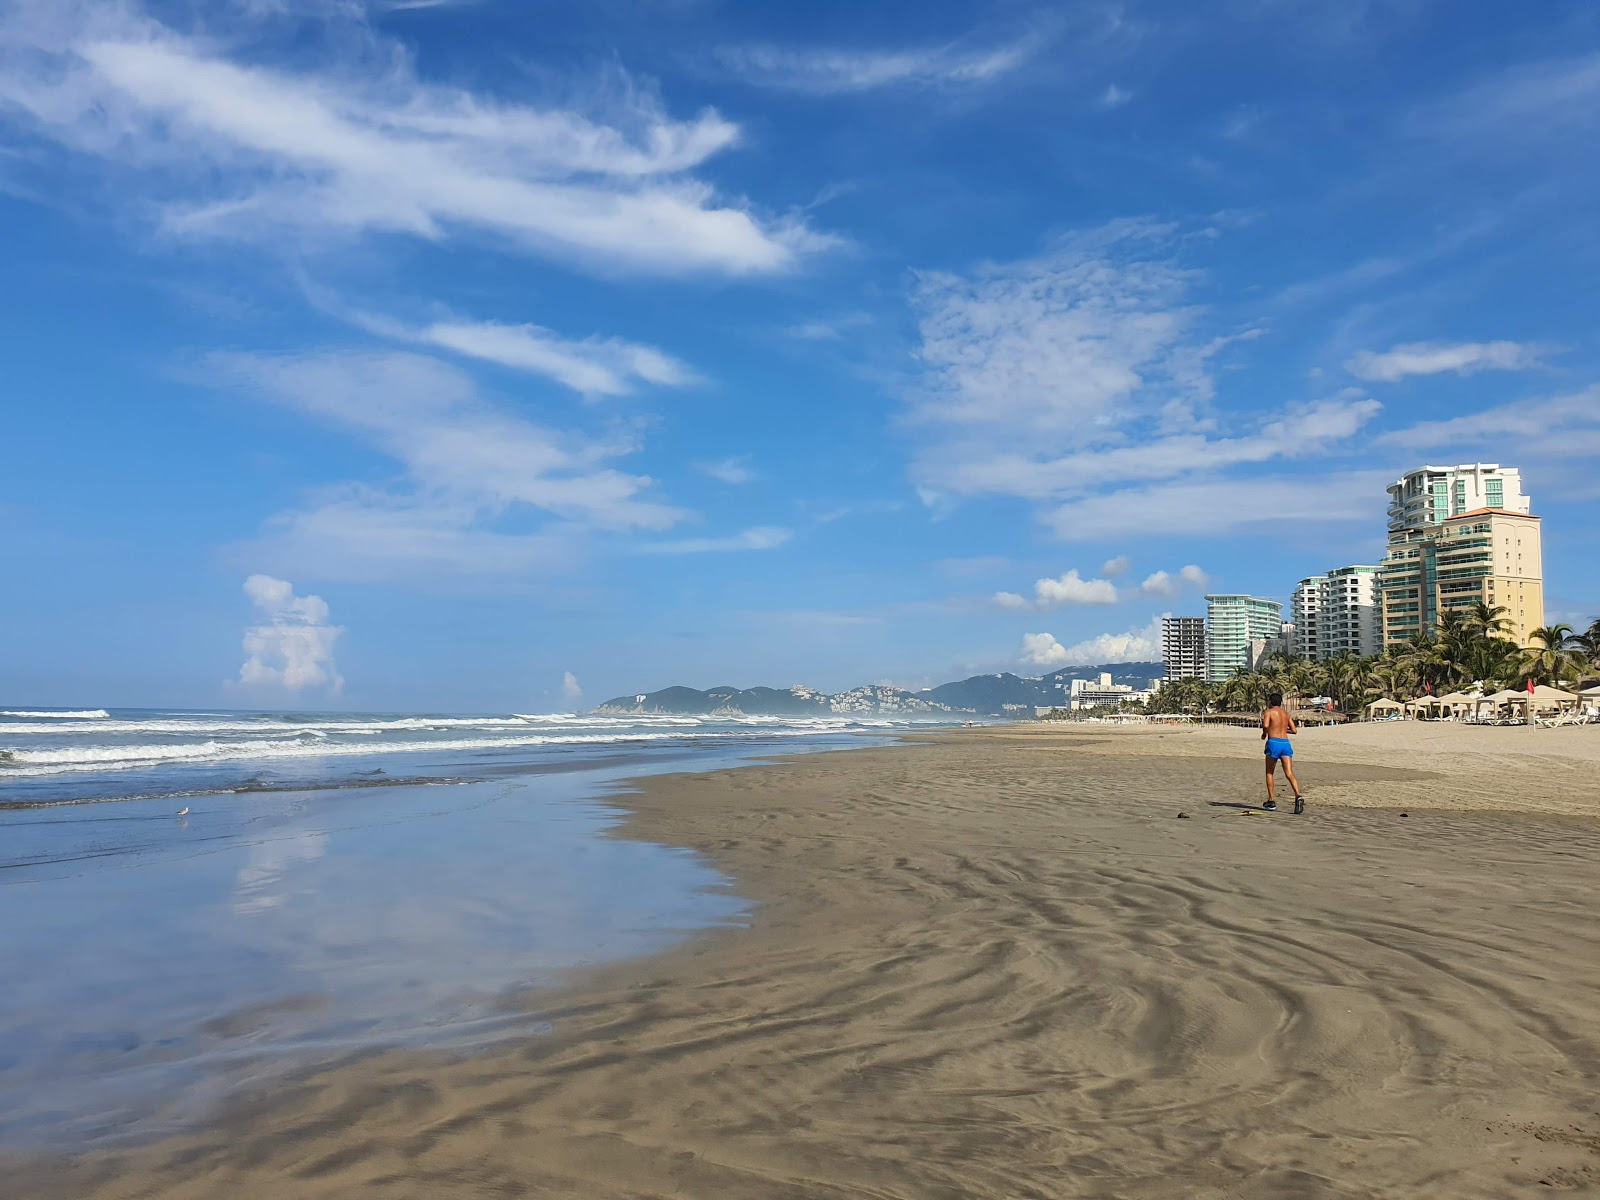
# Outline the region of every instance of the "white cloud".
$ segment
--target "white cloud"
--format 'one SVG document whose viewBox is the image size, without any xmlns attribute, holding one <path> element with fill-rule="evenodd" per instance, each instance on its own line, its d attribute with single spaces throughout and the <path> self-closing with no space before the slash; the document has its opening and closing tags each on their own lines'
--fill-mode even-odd
<svg viewBox="0 0 1600 1200">
<path fill-rule="evenodd" d="M 788 270 L 804 255 L 832 244 L 797 218 L 764 219 L 739 202 L 722 200 L 689 173 L 739 142 L 739 129 L 711 109 L 683 122 L 667 116 L 654 98 L 628 84 L 583 107 L 536 107 L 421 80 L 404 48 L 358 24 L 320 44 L 302 37 L 297 65 L 322 57 L 323 70 L 247 62 L 214 36 L 189 35 L 150 18 L 135 4 L 97 4 L 86 0 L 11 0 L 0 37 L 0 108 L 32 133 L 72 153 L 100 160 L 126 172 L 115 190 L 129 212 L 147 205 L 126 203 L 130 180 L 142 185 L 165 233 L 180 237 L 226 236 L 274 241 L 287 229 L 333 235 L 378 231 L 439 240 L 459 230 L 496 237 L 531 253 L 584 263 L 651 272 L 718 271 L 737 275 Z M 232 31 L 237 45 L 251 44 L 249 26 Z"/>
<path fill-rule="evenodd" d="M 1048 667 L 1063 665 L 1067 661 L 1065 648 L 1050 633 L 1024 633 L 1023 638 L 1022 661 L 1034 665 Z"/>
<path fill-rule="evenodd" d="M 1035 585 L 1035 595 L 1037 603 L 1041 608 L 1070 604 L 1114 604 L 1118 598 L 1115 585 L 1107 579 L 1083 579 L 1076 569 L 1070 569 L 1059 577 L 1039 579 Z"/>
<path fill-rule="evenodd" d="M 1204 313 L 1187 300 L 1196 274 L 1174 261 L 1180 230 L 1148 222 L 1123 221 L 1063 240 L 1049 255 L 1017 263 L 985 266 L 965 276 L 934 272 L 921 277 L 911 298 L 919 319 L 921 379 L 908 397 L 906 423 L 918 443 L 912 463 L 913 484 L 945 505 L 967 496 L 1012 496 L 1040 502 L 1043 515 L 1100 511 L 1108 488 L 1196 477 L 1236 479 L 1239 468 L 1328 455 L 1365 428 L 1382 407 L 1357 389 L 1267 412 L 1217 410 L 1210 364 L 1227 348 L 1260 335 L 1256 326 L 1219 336 L 1199 332 Z M 1062 536 L 1088 538 L 1123 526 L 1062 531 Z"/>
<path fill-rule="evenodd" d="M 1147 596 L 1175 597 L 1183 585 L 1198 589 L 1206 588 L 1209 582 L 1209 575 L 1198 566 L 1191 564 L 1183 567 L 1175 576 L 1164 570 L 1159 570 L 1153 573 L 1144 580 L 1139 589 L 1140 593 Z"/>
<path fill-rule="evenodd" d="M 1140 591 L 1147 595 L 1171 597 L 1176 594 L 1177 588 L 1170 574 L 1164 570 L 1158 570 L 1146 578 L 1140 586 Z"/>
<path fill-rule="evenodd" d="M 285 571 L 306 571 L 322 578 L 364 582 L 411 582 L 446 588 L 487 579 L 542 578 L 574 569 L 581 557 L 582 539 L 578 528 L 558 524 L 535 532 L 504 532 L 492 527 L 494 512 L 477 503 L 434 493 L 399 495 L 353 484 L 319 490 L 305 507 L 279 514 L 268 521 L 266 535 L 234 549 L 239 560 L 271 563 Z"/>
<path fill-rule="evenodd" d="M 934 87 L 969 86 L 991 82 L 1017 69 L 1042 47 L 1042 40 L 1030 35 L 1007 44 L 975 50 L 952 45 L 898 50 L 794 49 L 771 46 L 724 47 L 717 55 L 725 67 L 749 83 L 819 95 L 858 93 L 890 87 Z"/>
<path fill-rule="evenodd" d="M 918 356 L 926 372 L 924 385 L 911 399 L 912 418 L 918 424 L 946 430 L 961 441 L 1035 437 L 1050 447 L 1076 443 L 1086 435 L 1102 441 L 1135 409 L 1140 394 L 1155 381 L 1172 382 L 1180 370 L 1176 355 L 1194 314 L 1182 304 L 1188 274 L 1166 261 L 1140 261 L 1137 251 L 1162 246 L 1171 229 L 1142 222 L 1118 222 L 1100 231 L 1065 239 L 1052 254 L 1020 263 L 982 267 L 969 278 L 939 271 L 921 274 L 912 295 L 922 341 Z"/>
<path fill-rule="evenodd" d="M 736 486 L 750 484 L 758 479 L 759 475 L 750 467 L 747 456 L 737 456 L 719 460 L 692 463 L 696 470 L 709 477 L 723 483 Z"/>
<path fill-rule="evenodd" d="M 1130 91 L 1122 88 L 1113 83 L 1108 85 L 1101 94 L 1097 102 L 1098 107 L 1104 110 L 1111 110 L 1121 107 L 1131 101 L 1134 94 Z"/>
<path fill-rule="evenodd" d="M 567 671 L 563 672 L 562 688 L 563 697 L 568 703 L 576 704 L 580 702 L 582 697 L 582 689 L 577 678 L 573 672 Z"/>
<path fill-rule="evenodd" d="M 997 494 L 1042 499 L 1084 492 L 1097 487 L 1135 481 L 1167 479 L 1187 474 L 1269 462 L 1274 459 L 1315 457 L 1362 430 L 1382 409 L 1380 402 L 1353 392 L 1300 405 L 1291 416 L 1261 420 L 1252 433 L 1230 438 L 1213 438 L 1198 434 L 1177 434 L 1093 450 L 1074 451 L 1052 458 L 1006 448 L 943 463 L 943 485 L 965 495 Z"/>
<path fill-rule="evenodd" d="M 1442 420 L 1423 422 L 1379 435 L 1378 443 L 1437 455 L 1456 450 L 1492 449 L 1501 461 L 1518 460 L 1544 461 L 1600 457 L 1600 384 L 1575 393 L 1539 399 L 1524 400 Z"/>
<path fill-rule="evenodd" d="M 1351 374 L 1363 380 L 1378 382 L 1396 382 L 1410 376 L 1423 376 L 1449 372 L 1462 376 L 1485 370 L 1522 370 L 1539 366 L 1541 351 L 1539 347 L 1508 341 L 1496 341 L 1484 343 L 1413 343 L 1398 345 L 1386 352 L 1360 351 L 1343 364 Z"/>
<path fill-rule="evenodd" d="M 529 505 L 559 517 L 613 529 L 661 529 L 677 522 L 680 511 L 642 497 L 653 481 L 607 468 L 604 461 L 634 451 L 632 442 L 590 439 L 546 428 L 486 401 L 466 374 L 438 360 L 408 353 L 324 353 L 295 356 L 216 354 L 203 359 L 204 382 L 229 384 L 358 436 L 402 463 L 419 487 L 455 502 L 497 511 L 514 504 Z"/>
<path fill-rule="evenodd" d="M 534 324 L 511 325 L 486 322 L 448 321 L 435 323 L 409 333 L 411 339 L 475 358 L 550 378 L 586 396 L 618 396 L 632 393 L 640 383 L 678 388 L 696 382 L 696 374 L 681 362 L 656 348 L 615 338 L 566 339 Z"/>
<path fill-rule="evenodd" d="M 1126 573 L 1131 564 L 1127 555 L 1120 555 L 1108 560 L 1101 566 L 1101 575 L 1107 578 L 1114 579 Z"/>
<path fill-rule="evenodd" d="M 326 688 L 331 695 L 337 695 L 344 685 L 333 659 L 334 644 L 344 630 L 329 623 L 330 610 L 320 596 L 296 596 L 291 582 L 258 573 L 246 579 L 243 589 L 263 615 L 264 623 L 247 628 L 242 644 L 247 657 L 240 669 L 238 683 L 244 686 L 271 686 L 297 693 L 310 688 Z"/>
<path fill-rule="evenodd" d="M 1046 668 L 1070 665 L 1088 665 L 1113 662 L 1154 661 L 1160 659 L 1160 623 L 1158 618 L 1144 628 L 1129 630 L 1121 634 L 1107 633 L 1067 646 L 1048 633 L 1024 634 L 1021 660 L 1025 663 Z"/>
<path fill-rule="evenodd" d="M 1204 587 L 1209 580 L 1204 571 L 1196 565 L 1187 565 L 1175 575 L 1161 569 L 1148 576 L 1138 588 L 1119 589 L 1110 578 L 1084 579 L 1075 568 L 1056 578 L 1042 578 L 1035 582 L 1032 599 L 1010 591 L 999 591 L 991 599 L 996 606 L 1013 611 L 1032 610 L 1044 611 L 1067 604 L 1113 604 L 1139 596 L 1175 596 L 1182 586 Z M 1119 576 L 1126 572 L 1130 562 L 1126 556 L 1118 556 L 1104 564 L 1102 575 Z"/>
<path fill-rule="evenodd" d="M 1330 475 L 1272 476 L 1243 479 L 1180 480 L 1126 488 L 1069 501 L 1044 513 L 1046 523 L 1062 540 L 1098 540 L 1111 537 L 1219 535 L 1249 530 L 1277 530 L 1292 538 L 1310 526 L 1334 523 L 1372 522 L 1374 511 L 1382 508 L 1383 489 L 1393 479 L 1393 471 L 1348 471 Z"/>
<path fill-rule="evenodd" d="M 686 554 L 767 550 L 782 546 L 792 538 L 791 530 L 778 527 L 753 527 L 732 536 L 684 539 L 675 541 L 644 544 L 639 547 L 642 552 L 658 554 Z"/>
</svg>

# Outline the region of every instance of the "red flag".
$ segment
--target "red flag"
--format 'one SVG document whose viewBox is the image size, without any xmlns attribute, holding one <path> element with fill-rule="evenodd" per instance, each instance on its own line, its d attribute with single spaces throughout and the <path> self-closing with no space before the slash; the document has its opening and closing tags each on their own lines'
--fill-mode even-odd
<svg viewBox="0 0 1600 1200">
<path fill-rule="evenodd" d="M 1530 677 L 1527 682 L 1526 689 L 1529 694 L 1533 694 L 1535 691 L 1535 684 L 1530 675 Z"/>
<path fill-rule="evenodd" d="M 1425 690 L 1428 694 L 1432 694 L 1434 689 L 1432 687 L 1431 682 L 1425 680 Z"/>
</svg>

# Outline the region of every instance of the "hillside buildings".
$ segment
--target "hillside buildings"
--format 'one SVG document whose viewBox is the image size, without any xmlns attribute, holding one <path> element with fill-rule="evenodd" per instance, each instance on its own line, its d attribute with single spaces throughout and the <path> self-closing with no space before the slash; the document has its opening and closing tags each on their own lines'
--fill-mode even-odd
<svg viewBox="0 0 1600 1200">
<path fill-rule="evenodd" d="M 1206 627 L 1204 617 L 1174 617 L 1169 615 L 1162 618 L 1162 649 L 1166 681 L 1190 678 L 1204 678 L 1207 672 L 1206 653 Z"/>
<path fill-rule="evenodd" d="M 1138 689 L 1130 685 L 1114 683 L 1110 673 L 1101 673 L 1096 680 L 1072 679 L 1070 686 L 1069 709 L 1075 711 L 1106 707 L 1115 707 L 1126 701 L 1143 701 L 1154 693 L 1149 689 Z"/>
<path fill-rule="evenodd" d="M 1283 626 L 1282 605 L 1279 601 L 1239 594 L 1218 594 L 1205 596 L 1208 607 L 1206 626 L 1207 679 L 1212 682 L 1223 682 L 1238 668 L 1247 665 L 1253 639 L 1271 640 L 1281 638 Z"/>
</svg>

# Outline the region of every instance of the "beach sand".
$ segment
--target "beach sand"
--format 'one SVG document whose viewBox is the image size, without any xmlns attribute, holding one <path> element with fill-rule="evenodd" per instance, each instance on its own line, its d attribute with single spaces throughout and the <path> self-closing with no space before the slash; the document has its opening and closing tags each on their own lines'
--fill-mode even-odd
<svg viewBox="0 0 1600 1200">
<path fill-rule="evenodd" d="M 1526 731 L 1399 723 L 1306 731 L 1296 760 L 1311 806 L 1306 816 L 1245 814 L 1261 789 L 1259 745 L 1252 730 L 1026 726 L 938 734 L 931 744 L 844 752 L 714 774 L 655 778 L 621 800 L 631 814 L 615 834 L 697 848 L 757 904 L 750 928 L 698 935 L 668 954 L 600 970 L 563 993 L 528 998 L 554 1031 L 466 1058 L 393 1051 L 338 1065 L 233 1101 L 214 1123 L 152 1143 L 62 1157 L 0 1159 L 8 1198 L 492 1197 L 964 1198 L 973 1197 L 1478 1197 L 1600 1192 L 1600 728 Z"/>
</svg>

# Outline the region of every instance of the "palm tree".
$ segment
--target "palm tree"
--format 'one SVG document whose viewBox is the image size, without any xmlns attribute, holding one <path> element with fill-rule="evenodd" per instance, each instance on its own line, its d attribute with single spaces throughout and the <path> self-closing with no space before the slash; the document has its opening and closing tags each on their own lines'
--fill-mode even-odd
<svg viewBox="0 0 1600 1200">
<path fill-rule="evenodd" d="M 1462 623 L 1470 630 L 1484 637 L 1503 638 L 1511 628 L 1511 623 L 1508 617 L 1509 609 L 1503 606 L 1491 605 L 1481 601 L 1471 606 L 1466 612 Z"/>
<path fill-rule="evenodd" d="M 1527 676 L 1536 683 L 1555 685 L 1562 680 L 1580 672 L 1581 653 L 1572 647 L 1573 628 L 1563 622 L 1534 629 L 1530 635 L 1532 645 L 1523 652 L 1522 665 Z"/>
<path fill-rule="evenodd" d="M 1595 619 L 1584 633 L 1573 635 L 1570 645 L 1585 656 L 1590 666 L 1600 668 L 1600 619 Z"/>
</svg>

